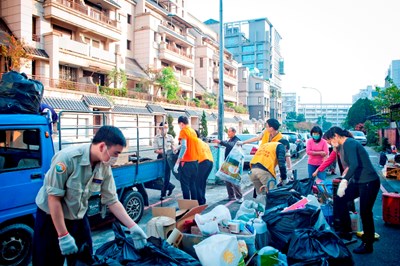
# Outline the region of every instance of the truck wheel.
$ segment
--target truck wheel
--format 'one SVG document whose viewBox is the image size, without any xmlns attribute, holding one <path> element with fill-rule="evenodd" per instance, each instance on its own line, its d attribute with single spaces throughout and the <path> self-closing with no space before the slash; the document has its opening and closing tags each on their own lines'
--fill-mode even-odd
<svg viewBox="0 0 400 266">
<path fill-rule="evenodd" d="M 126 192 L 125 192 L 123 196 L 122 197 L 121 202 L 129 215 L 137 224 L 141 218 L 143 214 L 144 208 L 144 201 L 142 196 L 139 192 L 131 190 Z"/>
<path fill-rule="evenodd" d="M 0 242 L 1 246 L 0 261 L 0 265 L 5 265 L 9 266 L 18 265 L 29 265 L 31 258 L 32 248 L 33 232 L 32 228 L 24 224 L 14 224 L 7 226 L 0 230 Z"/>
</svg>

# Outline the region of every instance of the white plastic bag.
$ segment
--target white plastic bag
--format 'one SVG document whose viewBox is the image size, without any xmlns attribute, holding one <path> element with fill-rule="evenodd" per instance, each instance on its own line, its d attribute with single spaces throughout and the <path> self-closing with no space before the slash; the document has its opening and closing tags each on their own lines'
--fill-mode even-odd
<svg viewBox="0 0 400 266">
<path fill-rule="evenodd" d="M 244 153 L 242 147 L 238 145 L 235 145 L 232 149 L 225 161 L 215 175 L 221 179 L 221 180 L 229 182 L 235 185 L 240 185 L 241 179 L 241 175 L 243 170 L 244 158 Z"/>
<path fill-rule="evenodd" d="M 242 257 L 242 255 L 239 249 L 238 242 L 236 237 L 232 235 L 221 234 L 217 234 L 209 237 L 202 241 L 198 244 L 194 246 L 196 254 L 200 261 L 201 265 L 212 266 L 237 266 Z"/>
<path fill-rule="evenodd" d="M 218 224 L 220 224 L 227 225 L 228 221 L 232 219 L 231 216 L 229 209 L 226 206 L 222 205 L 218 205 L 209 212 L 204 214 L 197 214 L 195 215 L 195 219 L 196 223 L 203 235 L 210 235 L 214 234 L 219 233 L 219 229 Z"/>
</svg>

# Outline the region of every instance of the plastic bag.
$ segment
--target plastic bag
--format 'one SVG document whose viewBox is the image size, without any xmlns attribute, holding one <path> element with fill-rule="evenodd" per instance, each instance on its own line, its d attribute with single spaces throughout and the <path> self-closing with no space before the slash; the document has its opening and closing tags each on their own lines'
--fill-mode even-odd
<svg viewBox="0 0 400 266">
<path fill-rule="evenodd" d="M 247 200 L 245 200 L 240 206 L 240 207 L 236 214 L 235 219 L 236 220 L 241 220 L 246 222 L 250 220 L 251 219 L 257 218 L 259 213 L 265 211 L 265 209 L 264 205 L 260 203 L 256 203 L 255 201 Z"/>
<path fill-rule="evenodd" d="M 241 175 L 243 170 L 244 158 L 244 153 L 242 147 L 238 145 L 235 145 L 232 149 L 225 161 L 215 175 L 221 179 L 221 180 L 229 182 L 235 185 L 240 185 L 241 179 Z"/>
<path fill-rule="evenodd" d="M 341 239 L 334 233 L 330 230 L 326 229 L 321 230 L 309 229 L 300 229 L 294 231 L 290 240 L 289 249 L 287 255 L 289 264 L 307 261 L 327 261 L 329 265 L 354 265 L 351 253 Z"/>
<path fill-rule="evenodd" d="M 219 232 L 219 229 L 218 224 L 222 224 L 227 225 L 228 223 L 232 218 L 229 210 L 226 206 L 222 205 L 218 205 L 209 212 L 204 214 L 197 214 L 195 215 L 195 219 L 196 223 L 203 235 L 210 235 L 215 234 Z"/>
<path fill-rule="evenodd" d="M 319 215 L 321 210 L 313 206 L 306 205 L 305 208 L 286 212 L 281 212 L 282 208 L 274 208 L 267 210 L 262 218 L 266 223 L 271 237 L 269 245 L 273 246 L 284 253 L 287 251 L 289 241 L 294 230 L 304 228 L 310 228 L 314 226 L 318 220 Z"/>
<path fill-rule="evenodd" d="M 209 237 L 202 241 L 198 244 L 194 246 L 195 251 L 202 265 L 213 266 L 237 266 L 239 262 L 242 258 L 242 255 L 239 249 L 237 238 L 235 236 L 222 234 L 218 234 Z"/>
<path fill-rule="evenodd" d="M 0 113 L 6 114 L 19 113 L 33 113 L 38 114 L 40 109 L 40 104 L 42 99 L 44 87 L 42 83 L 36 80 L 28 79 L 23 75 L 15 71 L 11 71 L 4 74 L 0 83 Z"/>
</svg>

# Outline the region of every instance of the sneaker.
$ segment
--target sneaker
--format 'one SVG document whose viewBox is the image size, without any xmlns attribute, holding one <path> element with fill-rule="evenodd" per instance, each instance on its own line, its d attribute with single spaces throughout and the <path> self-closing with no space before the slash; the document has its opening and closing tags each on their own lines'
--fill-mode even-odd
<svg viewBox="0 0 400 266">
<path fill-rule="evenodd" d="M 242 198 L 241 198 L 236 201 L 239 203 L 243 203 L 244 199 Z"/>
<path fill-rule="evenodd" d="M 362 244 L 361 242 L 361 245 L 353 250 L 353 253 L 360 254 L 368 254 L 373 252 L 373 246 L 372 244 L 368 244 L 363 242 Z"/>
<path fill-rule="evenodd" d="M 229 197 L 224 200 L 226 201 L 234 201 L 237 199 L 233 197 L 234 198 Z"/>
</svg>

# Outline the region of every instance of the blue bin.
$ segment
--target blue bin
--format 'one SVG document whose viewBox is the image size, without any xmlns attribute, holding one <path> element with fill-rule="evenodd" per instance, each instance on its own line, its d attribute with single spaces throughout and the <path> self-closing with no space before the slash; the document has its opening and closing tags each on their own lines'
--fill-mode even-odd
<svg viewBox="0 0 400 266">
<path fill-rule="evenodd" d="M 329 225 L 333 225 L 333 206 L 330 204 L 322 204 L 321 207 L 321 209 L 326 220 Z"/>
</svg>

